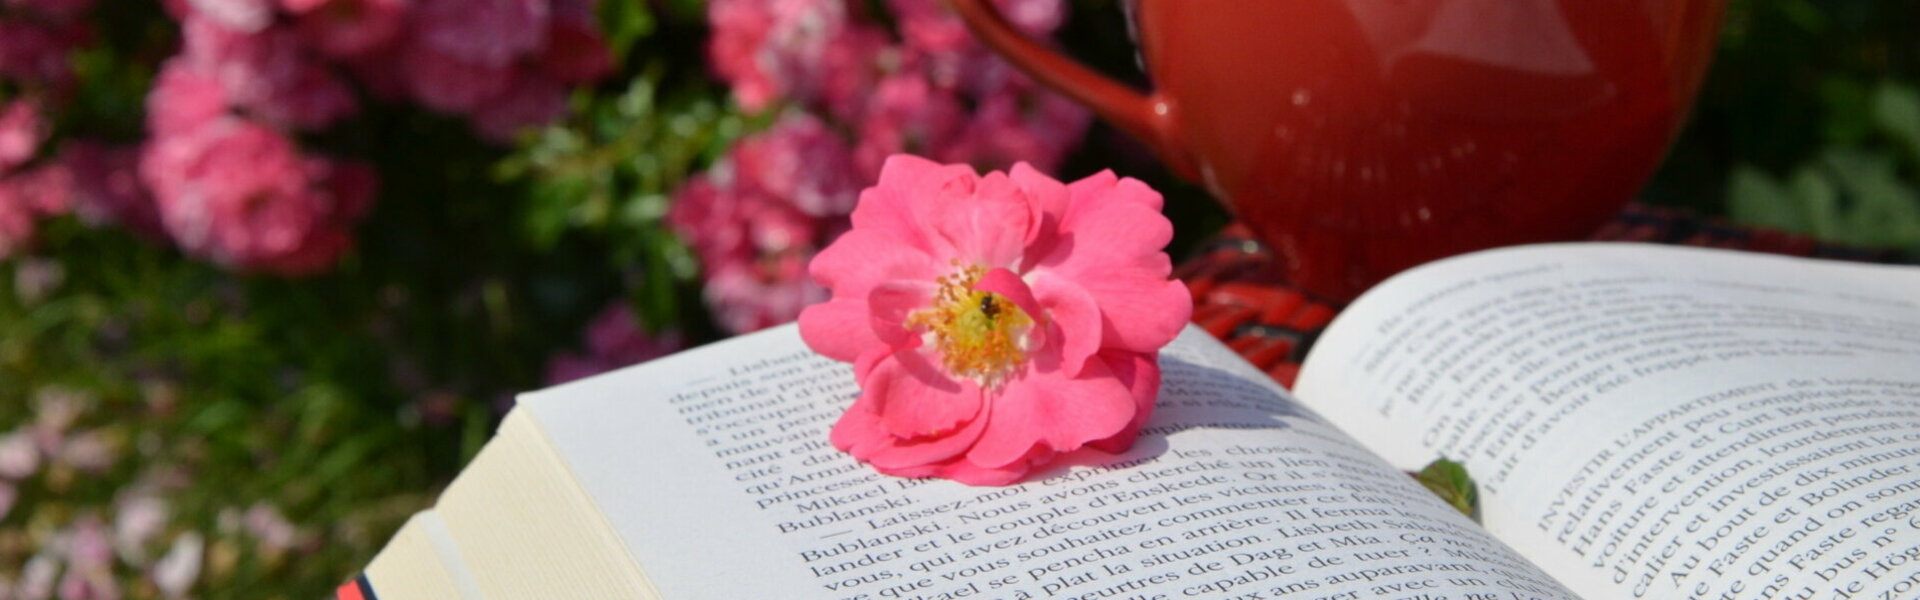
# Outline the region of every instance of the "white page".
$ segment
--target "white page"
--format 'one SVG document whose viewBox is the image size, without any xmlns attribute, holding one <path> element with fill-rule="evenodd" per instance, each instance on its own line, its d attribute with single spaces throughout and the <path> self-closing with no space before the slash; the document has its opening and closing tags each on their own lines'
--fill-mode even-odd
<svg viewBox="0 0 1920 600">
<path fill-rule="evenodd" d="M 1605 598 L 1920 597 L 1920 377 L 1920 269 L 1826 262 L 1723 251 L 1627 244 L 1570 244 L 1490 251 L 1431 264 L 1388 281 L 1342 314 L 1312 351 L 1296 388 L 1302 399 L 1395 464 L 1413 467 L 1440 455 L 1463 461 L 1482 486 L 1483 518 L 1488 529 L 1581 593 Z"/>
<path fill-rule="evenodd" d="M 879 475 L 828 446 L 826 430 L 855 393 L 849 368 L 805 351 L 794 328 L 787 327 L 528 396 L 523 401 L 664 598 L 931 599 L 960 597 L 1133 600 L 1177 598 L 1452 598 L 1573 598 L 1548 578 L 1410 480 L 1291 402 L 1277 385 L 1203 332 L 1190 328 L 1161 357 L 1166 372 L 1160 409 L 1133 451 L 1117 459 L 1089 451 L 1050 478 L 1004 488 L 975 488 L 939 480 L 909 480 Z"/>
</svg>

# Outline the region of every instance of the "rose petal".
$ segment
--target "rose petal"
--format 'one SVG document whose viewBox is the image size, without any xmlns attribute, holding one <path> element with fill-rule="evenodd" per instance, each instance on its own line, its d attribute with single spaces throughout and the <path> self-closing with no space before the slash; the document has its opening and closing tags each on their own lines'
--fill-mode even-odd
<svg viewBox="0 0 1920 600">
<path fill-rule="evenodd" d="M 896 360 L 880 362 L 860 384 L 864 394 L 875 395 L 882 424 L 889 434 L 902 439 L 936 438 L 954 432 L 959 424 L 972 420 L 979 414 L 982 402 L 979 390 L 968 382 L 956 382 L 938 373 L 919 369 L 912 373 L 902 361 L 917 358 L 917 352 L 896 353 Z"/>
<path fill-rule="evenodd" d="M 868 329 L 882 342 L 893 348 L 903 348 L 915 345 L 918 338 L 906 326 L 907 319 L 914 312 L 930 306 L 938 285 L 927 281 L 890 281 L 874 287 L 866 299 L 869 309 Z"/>
<path fill-rule="evenodd" d="M 1132 394 L 1101 361 L 1090 361 L 1080 377 L 1068 378 L 1059 371 L 1031 370 L 1025 377 L 1009 383 L 990 403 L 988 428 L 967 453 L 967 460 L 983 467 L 1002 467 L 1021 459 L 1038 445 L 1055 452 L 1072 452 L 1088 442 L 1114 436 L 1131 421 L 1136 411 L 1136 403 Z"/>
<path fill-rule="evenodd" d="M 1116 202 L 1091 211 L 1078 206 L 1067 215 L 1061 226 L 1060 241 L 1038 264 L 1074 276 L 1102 276 L 1114 270 L 1136 270 L 1164 278 L 1171 271 L 1171 264 L 1163 250 L 1172 239 L 1173 229 L 1169 220 L 1158 212 L 1139 205 Z"/>
<path fill-rule="evenodd" d="M 799 317 L 799 327 L 803 340 L 816 352 L 842 362 L 854 362 L 865 350 L 882 346 L 882 342 L 870 326 L 871 309 L 865 300 L 831 300 L 805 308 Z"/>
<path fill-rule="evenodd" d="M 1070 204 L 1070 194 L 1066 185 L 1038 171 L 1024 161 L 1014 165 L 1009 174 L 1011 180 L 1027 195 L 1032 213 L 1023 265 L 1035 264 L 1052 249 L 1058 237 L 1059 226 Z M 1103 172 L 1111 179 L 1111 172 Z"/>
<path fill-rule="evenodd" d="M 873 287 L 887 281 L 902 280 L 934 281 L 941 273 L 934 259 L 922 250 L 885 231 L 856 228 L 842 235 L 812 259 L 808 270 L 817 283 L 832 290 L 835 299 L 864 299 Z"/>
<path fill-rule="evenodd" d="M 937 237 L 951 246 L 954 256 L 970 264 L 992 267 L 1015 265 L 1022 256 L 1034 213 L 1026 196 L 1005 174 L 994 172 L 976 180 L 957 178 L 944 185 L 932 213 L 932 225 Z M 935 245 L 936 254 L 941 246 Z"/>
<path fill-rule="evenodd" d="M 918 249 L 933 255 L 936 249 L 928 237 L 923 217 L 931 213 L 931 190 L 937 190 L 953 179 L 975 177 L 974 171 L 963 165 L 942 165 L 916 156 L 896 154 L 887 158 L 882 167 L 876 184 L 862 192 L 851 216 L 853 230 L 872 230 L 885 232 Z M 952 256 L 933 256 L 938 260 Z"/>
<path fill-rule="evenodd" d="M 1067 185 L 1072 205 L 1077 206 L 1088 200 L 1097 198 L 1112 201 L 1118 201 L 1139 205 L 1158 213 L 1163 209 L 1164 201 L 1163 197 L 1143 182 L 1130 178 L 1119 178 L 1111 170 L 1104 170 Z"/>
<path fill-rule="evenodd" d="M 1101 349 L 1105 329 L 1101 309 L 1094 297 L 1074 282 L 1044 272 L 1036 274 L 1033 289 L 1040 305 L 1044 307 L 1049 321 L 1048 349 L 1058 351 L 1061 369 L 1070 377 L 1080 375 L 1090 357 Z"/>
<path fill-rule="evenodd" d="M 1092 447 L 1110 453 L 1121 453 L 1130 448 L 1142 428 L 1151 417 L 1161 382 L 1161 373 L 1157 361 L 1157 354 L 1149 354 L 1115 351 L 1105 351 L 1095 358 L 1107 365 L 1112 371 L 1117 379 L 1131 391 L 1136 405 L 1136 412 L 1130 424 L 1114 436 L 1089 443 Z"/>
<path fill-rule="evenodd" d="M 1192 318 L 1192 296 L 1183 281 L 1158 278 L 1117 275 L 1105 278 L 1085 278 L 1076 280 L 1080 287 L 1091 296 L 1100 308 L 1102 323 L 1101 345 L 1105 348 L 1144 352 L 1155 352 L 1175 338 Z"/>
<path fill-rule="evenodd" d="M 984 467 L 967 460 L 963 457 L 941 466 L 934 473 L 938 476 L 974 486 L 1001 486 L 1015 483 L 1027 475 L 1034 465 L 1044 463 L 1053 456 L 1051 452 L 1036 448 L 1034 453 L 1025 458 L 1000 467 Z"/>
</svg>

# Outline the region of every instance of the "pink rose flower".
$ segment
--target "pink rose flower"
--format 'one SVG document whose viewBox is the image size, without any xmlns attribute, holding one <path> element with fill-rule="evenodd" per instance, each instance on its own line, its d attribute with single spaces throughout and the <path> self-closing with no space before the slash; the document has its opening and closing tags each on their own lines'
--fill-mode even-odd
<svg viewBox="0 0 1920 600">
<path fill-rule="evenodd" d="M 786 114 L 778 124 L 762 133 L 743 140 L 733 149 L 731 156 L 742 179 L 756 183 L 759 188 L 774 197 L 785 199 L 807 215 L 818 217 L 836 217 L 845 215 L 852 210 L 859 186 L 851 170 L 851 152 L 837 134 L 821 121 L 806 114 L 797 112 Z"/>
<path fill-rule="evenodd" d="M 299 35 L 289 28 L 277 27 L 249 33 L 232 30 L 201 18 L 189 17 L 183 25 L 185 51 L 181 54 L 192 66 L 219 83 L 232 104 L 249 109 L 256 115 L 272 122 L 308 129 L 320 129 L 358 112 L 358 105 L 350 89 L 333 71 L 311 54 Z"/>
<path fill-rule="evenodd" d="M 228 114 L 230 105 L 224 86 L 207 70 L 182 57 L 174 57 L 164 63 L 146 100 L 148 129 L 154 136 L 170 136 L 183 134 Z"/>
<path fill-rule="evenodd" d="M 48 127 L 34 102 L 22 98 L 8 102 L 0 102 L 0 176 L 33 158 L 48 132 Z"/>
<path fill-rule="evenodd" d="M 1160 214 L 1161 196 L 1142 183 L 1103 172 L 1066 186 L 1020 163 L 1010 172 L 978 176 L 967 165 L 940 165 L 904 154 L 887 160 L 876 185 L 863 192 L 849 231 L 813 259 L 811 274 L 831 291 L 831 301 L 806 308 L 800 319 L 801 335 L 816 352 L 852 364 L 863 393 L 832 429 L 832 443 L 882 472 L 905 477 L 943 477 L 975 485 L 1005 485 L 1061 454 L 1089 446 L 1112 452 L 1127 448 L 1151 412 L 1159 383 L 1158 350 L 1173 339 L 1191 316 L 1191 301 L 1184 284 L 1169 278 L 1172 263 L 1162 249 L 1172 236 L 1171 223 Z"/>
<path fill-rule="evenodd" d="M 194 13 L 224 28 L 238 32 L 255 33 L 262 31 L 272 24 L 275 14 L 272 0 L 185 0 L 186 4 Z"/>
<path fill-rule="evenodd" d="M 281 0 L 281 6 L 297 16 L 297 29 L 303 38 L 322 53 L 335 58 L 348 58 L 366 55 L 384 47 L 398 35 L 405 25 L 410 4 L 410 0 Z"/>
<path fill-rule="evenodd" d="M 463 62 L 486 67 L 506 67 L 523 56 L 539 50 L 544 43 L 551 6 L 547 0 L 421 0 L 415 5 L 413 35 L 419 44 Z"/>
<path fill-rule="evenodd" d="M 491 66 L 463 60 L 420 43 L 408 43 L 400 50 L 399 65 L 404 74 L 404 82 L 414 98 L 427 107 L 446 112 L 463 113 L 473 110 L 503 92 L 513 77 L 514 69 L 512 65 Z"/>
<path fill-rule="evenodd" d="M 183 250 L 237 269 L 291 276 L 309 275 L 327 269 L 351 244 L 351 228 L 370 206 L 374 184 L 373 175 L 364 166 L 303 157 L 287 137 L 258 123 L 229 118 L 184 135 L 157 138 L 149 144 L 141 165 L 141 177 L 152 191 L 166 230 Z"/>
</svg>

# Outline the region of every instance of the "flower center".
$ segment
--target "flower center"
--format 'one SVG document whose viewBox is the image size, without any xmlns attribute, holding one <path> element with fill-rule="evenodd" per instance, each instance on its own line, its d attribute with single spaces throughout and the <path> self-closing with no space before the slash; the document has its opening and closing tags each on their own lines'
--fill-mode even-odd
<svg viewBox="0 0 1920 600">
<path fill-rule="evenodd" d="M 924 326 L 934 347 L 941 353 L 944 366 L 951 375 L 972 379 L 983 387 L 994 388 L 1026 360 L 1026 335 L 1033 322 L 1030 316 L 1007 298 L 998 294 L 972 289 L 987 269 L 971 265 L 939 278 L 940 286 L 930 307 L 913 312 L 906 321 L 909 327 Z"/>
</svg>

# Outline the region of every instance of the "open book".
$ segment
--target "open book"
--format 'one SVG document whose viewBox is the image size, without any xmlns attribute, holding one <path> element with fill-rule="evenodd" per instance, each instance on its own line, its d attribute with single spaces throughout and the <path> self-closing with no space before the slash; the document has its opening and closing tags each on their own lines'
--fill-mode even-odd
<svg viewBox="0 0 1920 600">
<path fill-rule="evenodd" d="M 999 489 L 881 476 L 828 446 L 826 431 L 857 392 L 848 367 L 809 352 L 791 325 L 522 397 L 492 440 L 429 511 L 416 516 L 340 596 L 396 600 L 466 598 L 939 600 L 963 598 L 1144 600 L 1197 598 L 1330 599 L 1920 598 L 1920 271 L 1698 249 L 1616 244 L 1566 244 L 1489 251 L 1424 266 L 1379 286 L 1339 316 L 1308 357 L 1294 397 L 1206 334 L 1191 328 L 1160 355 L 1165 378 L 1157 412 L 1132 452 L 1115 456 L 1089 451 L 1028 482 Z M 1403 473 L 1442 455 L 1463 462 L 1479 482 L 1484 526 L 1466 519 Z"/>
</svg>

